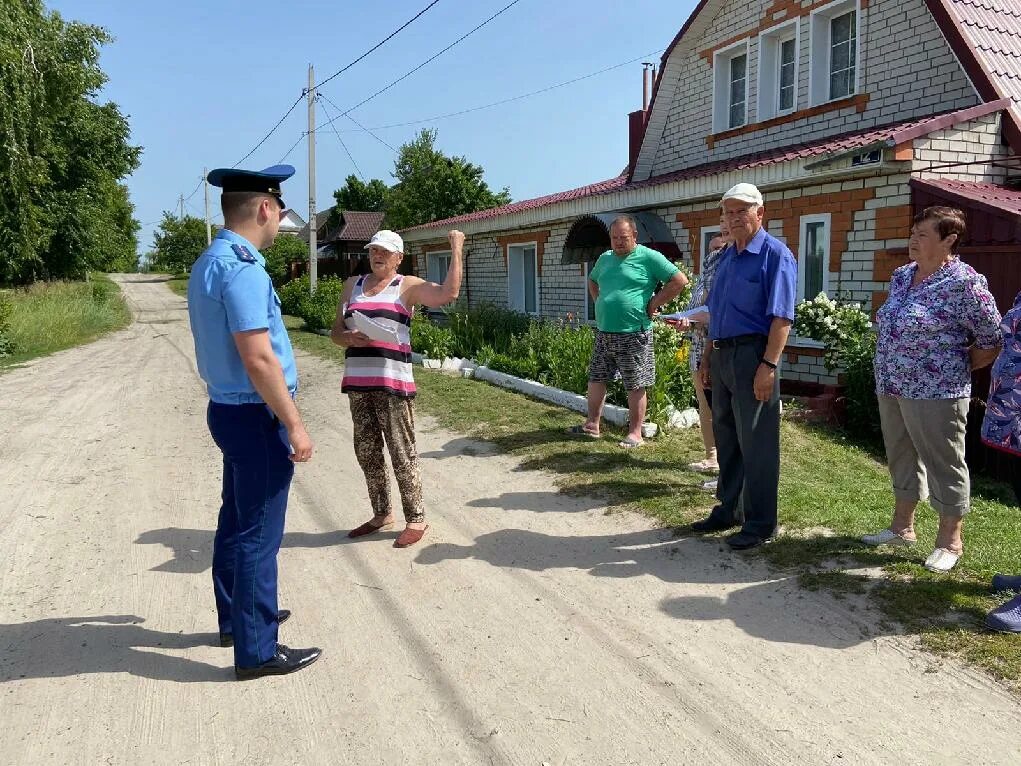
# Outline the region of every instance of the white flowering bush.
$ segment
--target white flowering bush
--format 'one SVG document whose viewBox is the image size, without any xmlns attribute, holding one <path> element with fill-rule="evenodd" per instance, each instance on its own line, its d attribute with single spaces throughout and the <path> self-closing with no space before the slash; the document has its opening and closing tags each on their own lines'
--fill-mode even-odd
<svg viewBox="0 0 1021 766">
<path fill-rule="evenodd" d="M 878 409 L 876 400 L 873 365 L 876 345 L 876 337 L 869 314 L 859 303 L 829 298 L 824 292 L 809 301 L 803 301 L 796 307 L 794 331 L 798 336 L 809 338 L 825 344 L 824 362 L 828 371 L 843 370 L 843 378 L 846 388 L 847 428 L 856 435 L 873 438 L 879 433 Z"/>
</svg>

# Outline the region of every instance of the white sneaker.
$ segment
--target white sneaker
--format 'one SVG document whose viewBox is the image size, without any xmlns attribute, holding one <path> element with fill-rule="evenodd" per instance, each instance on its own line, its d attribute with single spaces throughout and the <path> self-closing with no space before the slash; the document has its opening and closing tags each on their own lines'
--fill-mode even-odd
<svg viewBox="0 0 1021 766">
<path fill-rule="evenodd" d="M 861 541 L 865 544 L 871 546 L 891 545 L 892 546 L 913 546 L 917 540 L 906 538 L 900 535 L 888 528 L 876 533 L 862 536 Z"/>
<path fill-rule="evenodd" d="M 703 490 L 710 491 L 712 492 L 716 490 L 718 485 L 718 479 L 712 479 L 704 482 L 701 486 Z"/>
<path fill-rule="evenodd" d="M 924 566 L 927 570 L 938 573 L 946 573 L 953 569 L 959 560 L 962 554 L 957 553 L 945 548 L 936 548 L 924 562 Z"/>
</svg>

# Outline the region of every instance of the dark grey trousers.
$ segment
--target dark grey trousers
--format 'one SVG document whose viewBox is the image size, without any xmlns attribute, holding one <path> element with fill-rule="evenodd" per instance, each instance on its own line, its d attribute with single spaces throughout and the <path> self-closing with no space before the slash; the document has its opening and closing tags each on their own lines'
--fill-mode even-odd
<svg viewBox="0 0 1021 766">
<path fill-rule="evenodd" d="M 711 356 L 712 400 L 712 416 L 720 470 L 717 491 L 718 504 L 710 514 L 716 520 L 729 523 L 740 520 L 739 507 L 743 505 L 744 517 L 742 530 L 763 538 L 773 536 L 777 523 L 777 500 L 779 473 L 779 373 L 769 402 L 759 402 L 753 392 L 754 377 L 766 348 L 766 336 L 736 345 L 714 349 Z"/>
</svg>

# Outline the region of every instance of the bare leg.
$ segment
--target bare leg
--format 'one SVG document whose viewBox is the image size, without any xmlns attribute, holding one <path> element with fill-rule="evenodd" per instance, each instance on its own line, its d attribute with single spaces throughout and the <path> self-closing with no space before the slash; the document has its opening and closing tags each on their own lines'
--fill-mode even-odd
<svg viewBox="0 0 1021 766">
<path fill-rule="evenodd" d="M 939 525 L 936 540 L 936 548 L 944 548 L 956 553 L 960 554 L 963 550 L 962 530 L 963 526 L 963 516 L 941 514 L 939 517 Z"/>
<path fill-rule="evenodd" d="M 601 415 L 607 392 L 607 387 L 606 383 L 589 381 L 587 391 L 588 415 L 584 428 L 594 434 L 598 434 L 600 430 L 600 425 Z"/>
<path fill-rule="evenodd" d="M 915 509 L 917 505 L 917 500 L 897 499 L 895 503 L 894 515 L 890 527 L 892 531 L 908 540 L 915 540 L 914 523 Z"/>
<path fill-rule="evenodd" d="M 647 407 L 646 388 L 639 388 L 628 392 L 629 420 L 629 427 L 628 438 L 638 442 L 642 441 L 641 427 L 644 421 Z"/>
</svg>

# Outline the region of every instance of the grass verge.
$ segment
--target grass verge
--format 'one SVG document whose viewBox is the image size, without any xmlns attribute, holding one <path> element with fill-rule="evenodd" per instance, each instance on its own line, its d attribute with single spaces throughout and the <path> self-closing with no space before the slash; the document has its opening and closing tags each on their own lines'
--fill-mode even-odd
<svg viewBox="0 0 1021 766">
<path fill-rule="evenodd" d="M 175 293 L 183 297 L 187 297 L 188 275 L 177 274 L 169 279 L 166 284 Z"/>
<path fill-rule="evenodd" d="M 989 593 L 988 584 L 993 572 L 1021 572 L 1021 517 L 1006 486 L 980 481 L 973 489 L 973 511 L 965 525 L 966 554 L 951 575 L 932 575 L 920 565 L 935 543 L 936 515 L 925 503 L 919 509 L 917 530 L 919 542 L 914 549 L 865 549 L 857 540 L 860 535 L 888 525 L 893 499 L 886 467 L 873 455 L 832 430 L 783 422 L 780 503 L 783 532 L 776 541 L 753 552 L 775 566 L 798 574 L 804 588 L 825 589 L 837 596 L 865 593 L 879 605 L 887 619 L 900 624 L 932 651 L 957 655 L 1005 680 L 1021 680 L 1021 642 L 1017 637 L 984 632 L 982 623 L 985 613 L 999 602 Z M 524 468 L 554 472 L 562 492 L 600 497 L 611 507 L 638 510 L 668 526 L 681 527 L 707 514 L 715 499 L 700 487 L 705 477 L 685 469 L 687 464 L 703 457 L 699 431 L 669 432 L 639 450 L 625 451 L 615 446 L 621 434 L 608 432 L 599 440 L 580 439 L 563 434 L 564 428 L 579 422 L 579 415 L 481 382 L 417 368 L 418 408 L 436 418 L 444 427 L 491 443 L 522 460 Z M 343 363 L 343 353 L 329 339 L 303 330 L 301 320 L 287 318 L 294 345 L 315 355 Z M 867 576 L 853 570 L 865 568 L 875 575 Z"/>
<path fill-rule="evenodd" d="M 131 315 L 118 286 L 103 274 L 93 274 L 90 282 L 38 282 L 27 288 L 3 291 L 11 302 L 8 336 L 13 345 L 13 354 L 0 359 L 0 370 L 51 353 L 90 342 L 110 332 L 123 328 L 130 323 Z"/>
</svg>

